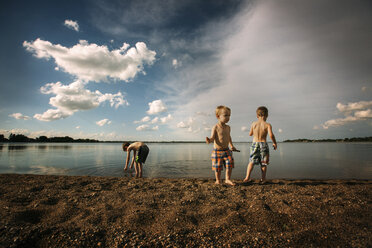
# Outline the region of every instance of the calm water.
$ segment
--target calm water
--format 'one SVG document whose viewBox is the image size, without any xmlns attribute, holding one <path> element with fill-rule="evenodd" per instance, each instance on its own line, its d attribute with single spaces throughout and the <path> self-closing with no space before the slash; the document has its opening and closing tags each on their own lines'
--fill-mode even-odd
<svg viewBox="0 0 372 248">
<path fill-rule="evenodd" d="M 130 176 L 134 172 L 124 172 L 125 155 L 121 148 L 121 144 L 117 143 L 82 144 L 76 143 L 42 143 L 8 144 L 0 144 L 0 173 L 44 174 L 63 175 L 125 176 Z M 279 143 L 278 151 L 270 150 L 270 164 L 268 168 L 268 178 L 282 178 L 297 179 L 301 178 L 316 179 L 372 179 L 372 143 Z M 211 167 L 210 155 L 213 145 L 198 143 L 171 144 L 167 143 L 149 143 L 150 152 L 144 168 L 144 177 L 161 177 L 178 178 L 183 177 L 210 178 L 214 177 Z M 234 153 L 235 165 L 232 175 L 232 179 L 240 179 L 244 178 L 249 157 L 249 149 L 250 143 L 235 143 L 236 147 L 242 151 L 238 153 Z M 252 175 L 255 179 L 260 177 L 260 167 L 255 167 Z"/>
</svg>

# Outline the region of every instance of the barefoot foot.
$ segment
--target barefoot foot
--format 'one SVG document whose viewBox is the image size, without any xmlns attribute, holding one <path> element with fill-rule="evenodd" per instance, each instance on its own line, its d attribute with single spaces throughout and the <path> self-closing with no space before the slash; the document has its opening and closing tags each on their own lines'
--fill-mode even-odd
<svg viewBox="0 0 372 248">
<path fill-rule="evenodd" d="M 230 180 L 225 180 L 225 183 L 230 185 L 235 186 L 236 184 Z"/>
</svg>

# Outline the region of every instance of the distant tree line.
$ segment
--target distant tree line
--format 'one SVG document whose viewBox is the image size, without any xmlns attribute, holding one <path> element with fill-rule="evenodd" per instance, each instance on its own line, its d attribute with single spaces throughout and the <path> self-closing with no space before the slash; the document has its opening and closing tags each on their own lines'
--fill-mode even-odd
<svg viewBox="0 0 372 248">
<path fill-rule="evenodd" d="M 356 137 L 352 138 L 336 139 L 321 139 L 317 140 L 307 139 L 302 139 L 286 140 L 282 142 L 305 142 L 303 143 L 312 142 L 372 142 L 372 137 Z"/>
<path fill-rule="evenodd" d="M 74 139 L 68 136 L 62 137 L 53 137 L 49 138 L 46 136 L 40 136 L 36 138 L 30 138 L 22 134 L 15 134 L 11 133 L 8 138 L 5 138 L 3 134 L 0 134 L 0 142 L 62 142 L 66 143 L 71 142 L 79 142 L 90 143 L 99 142 L 98 140 L 90 139 Z"/>
</svg>

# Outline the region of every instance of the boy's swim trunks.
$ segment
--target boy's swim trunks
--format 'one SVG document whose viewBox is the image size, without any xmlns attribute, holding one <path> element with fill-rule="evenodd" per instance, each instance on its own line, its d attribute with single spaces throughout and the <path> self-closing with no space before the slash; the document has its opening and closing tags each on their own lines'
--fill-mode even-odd
<svg viewBox="0 0 372 248">
<path fill-rule="evenodd" d="M 212 164 L 212 169 L 216 171 L 220 171 L 223 170 L 223 167 L 234 168 L 234 160 L 232 154 L 232 152 L 228 149 L 213 149 L 211 156 Z"/>
<path fill-rule="evenodd" d="M 143 145 L 139 148 L 138 152 L 138 156 L 137 154 L 136 159 L 135 161 L 139 163 L 145 163 L 146 160 L 149 152 L 149 147 L 148 149 L 147 145 Z"/>
<path fill-rule="evenodd" d="M 249 161 L 252 162 L 253 162 L 254 165 L 268 165 L 269 163 L 269 148 L 266 142 L 253 142 L 250 148 L 250 157 Z"/>
</svg>

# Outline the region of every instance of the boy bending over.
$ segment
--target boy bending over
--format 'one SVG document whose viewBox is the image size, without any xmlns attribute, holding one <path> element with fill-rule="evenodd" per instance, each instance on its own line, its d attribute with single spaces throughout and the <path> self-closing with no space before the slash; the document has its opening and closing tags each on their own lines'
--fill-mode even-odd
<svg viewBox="0 0 372 248">
<path fill-rule="evenodd" d="M 216 117 L 218 120 L 218 122 L 212 129 L 210 138 L 206 137 L 206 143 L 208 144 L 214 141 L 214 149 L 211 154 L 212 164 L 212 168 L 215 172 L 216 184 L 221 184 L 221 172 L 224 166 L 226 169 L 226 178 L 225 183 L 232 185 L 236 185 L 231 180 L 231 174 L 234 167 L 234 160 L 231 151 L 239 151 L 232 145 L 232 140 L 230 134 L 230 126 L 226 125 L 230 119 L 231 111 L 229 107 L 223 106 L 218 106 L 215 111 Z M 229 145 L 231 146 L 231 150 L 229 150 Z"/>
<path fill-rule="evenodd" d="M 147 145 L 142 142 L 135 142 L 131 144 L 129 143 L 125 143 L 122 145 L 123 151 L 127 152 L 126 164 L 125 165 L 124 170 L 127 170 L 130 158 L 130 152 L 133 151 L 133 157 L 132 161 L 130 165 L 130 170 L 135 162 L 135 167 L 136 177 L 142 178 L 142 164 L 145 163 L 147 157 L 149 152 L 149 147 L 148 149 Z"/>
</svg>

